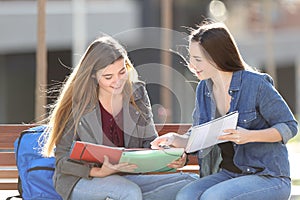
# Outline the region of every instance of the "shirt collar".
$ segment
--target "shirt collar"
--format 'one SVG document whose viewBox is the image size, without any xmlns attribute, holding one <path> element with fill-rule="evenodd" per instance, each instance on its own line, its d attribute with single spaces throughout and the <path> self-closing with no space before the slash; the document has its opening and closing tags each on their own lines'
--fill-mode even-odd
<svg viewBox="0 0 300 200">
<path fill-rule="evenodd" d="M 238 70 L 240 71 L 233 72 L 232 78 L 229 90 L 232 91 L 236 91 L 240 90 L 242 79 L 242 75 L 244 70 Z"/>
<path fill-rule="evenodd" d="M 230 85 L 229 91 L 236 91 L 240 90 L 242 79 L 242 75 L 244 70 L 241 70 L 233 72 L 232 79 Z M 211 79 L 205 80 L 206 82 L 207 88 L 205 92 L 206 95 L 209 96 L 211 95 L 212 91 L 213 84 Z"/>
</svg>

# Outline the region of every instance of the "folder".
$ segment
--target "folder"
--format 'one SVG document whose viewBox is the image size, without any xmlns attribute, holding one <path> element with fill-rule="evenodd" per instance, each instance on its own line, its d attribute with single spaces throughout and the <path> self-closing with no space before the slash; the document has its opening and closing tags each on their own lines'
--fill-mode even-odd
<svg viewBox="0 0 300 200">
<path fill-rule="evenodd" d="M 185 148 L 186 153 L 190 153 L 207 148 L 219 143 L 228 142 L 224 140 L 218 140 L 218 137 L 222 135 L 228 134 L 229 133 L 224 133 L 223 130 L 228 129 L 236 129 L 237 125 L 238 117 L 239 113 L 236 111 L 230 113 L 226 115 L 215 119 L 206 123 L 196 126 L 191 127 L 189 131 L 188 130 L 189 137 L 188 142 Z"/>
<path fill-rule="evenodd" d="M 128 163 L 137 165 L 137 169 L 136 169 L 131 173 L 161 172 L 172 171 L 175 169 L 167 167 L 168 164 L 182 156 L 184 152 L 184 148 L 174 148 L 157 150 L 153 149 L 137 148 L 127 148 L 113 147 L 97 144 L 90 143 L 82 141 L 75 141 L 70 151 L 70 157 L 71 159 L 83 161 L 95 163 L 104 163 L 104 155 L 108 156 L 110 163 L 115 164 L 126 162 Z"/>
</svg>

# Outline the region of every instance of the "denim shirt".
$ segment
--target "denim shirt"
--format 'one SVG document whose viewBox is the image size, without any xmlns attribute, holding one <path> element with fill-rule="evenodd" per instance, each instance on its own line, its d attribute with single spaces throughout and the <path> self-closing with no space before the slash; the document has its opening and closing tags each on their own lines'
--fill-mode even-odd
<svg viewBox="0 0 300 200">
<path fill-rule="evenodd" d="M 282 137 L 282 142 L 254 142 L 243 144 L 237 144 L 233 143 L 235 153 L 233 159 L 236 166 L 241 170 L 243 174 L 250 174 L 290 177 L 290 171 L 287 148 L 285 144 L 293 137 L 297 134 L 298 128 L 297 122 L 285 101 L 274 87 L 272 78 L 267 74 L 251 71 L 242 70 L 233 73 L 231 82 L 228 93 L 231 97 L 230 107 L 229 112 L 238 111 L 239 113 L 238 126 L 250 130 L 258 130 L 272 127 L 278 130 Z M 216 111 L 216 105 L 213 98 L 212 87 L 212 80 L 208 79 L 199 82 L 196 92 L 196 102 L 193 114 L 193 125 L 198 125 L 214 119 Z M 203 152 L 198 151 L 198 156 L 201 157 Z"/>
</svg>

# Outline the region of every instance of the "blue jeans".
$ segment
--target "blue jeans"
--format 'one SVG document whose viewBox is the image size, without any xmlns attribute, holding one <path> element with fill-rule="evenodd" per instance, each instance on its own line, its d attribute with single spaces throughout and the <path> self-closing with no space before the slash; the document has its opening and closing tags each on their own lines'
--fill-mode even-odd
<svg viewBox="0 0 300 200">
<path fill-rule="evenodd" d="M 180 190 L 177 194 L 176 200 L 210 200 L 214 199 L 219 200 L 274 200 L 285 200 L 289 199 L 291 188 L 290 178 L 279 178 L 267 176 L 251 175 L 245 175 L 233 173 L 226 170 L 222 170 L 222 171 L 199 179 L 189 184 Z"/>
<path fill-rule="evenodd" d="M 172 200 L 176 198 L 176 194 L 181 188 L 195 180 L 198 179 L 198 175 L 194 174 L 182 173 L 175 173 L 173 174 L 147 175 L 127 175 L 123 176 L 117 175 L 113 175 L 102 178 L 84 179 L 82 178 L 75 186 L 71 195 L 71 200 L 99 200 L 103 199 L 122 200 L 158 200 L 162 199 L 167 200 Z"/>
</svg>

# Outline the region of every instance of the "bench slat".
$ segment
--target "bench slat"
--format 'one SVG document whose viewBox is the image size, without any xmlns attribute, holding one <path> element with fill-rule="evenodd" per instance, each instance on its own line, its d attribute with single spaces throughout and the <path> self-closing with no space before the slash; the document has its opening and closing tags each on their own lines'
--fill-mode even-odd
<svg viewBox="0 0 300 200">
<path fill-rule="evenodd" d="M 14 152 L 0 152 L 0 166 L 16 166 L 15 156 Z"/>
<path fill-rule="evenodd" d="M 32 127 L 36 125 L 33 124 L 29 125 L 15 124 L 8 124 L 4 125 L 0 125 L 0 149 L 11 149 L 15 148 L 13 146 L 14 141 L 17 139 L 22 131 Z"/>
<path fill-rule="evenodd" d="M 5 180 L 0 180 L 0 190 L 16 190 L 18 189 L 17 180 L 18 179 L 7 180 L 3 179 Z"/>
<path fill-rule="evenodd" d="M 191 126 L 191 124 L 156 124 L 155 126 L 157 131 L 160 136 L 169 132 L 175 132 L 181 134 L 182 134 L 186 133 Z"/>
<path fill-rule="evenodd" d="M 18 172 L 16 168 L 14 169 L 8 169 L 0 170 L 0 178 L 17 178 L 18 176 Z"/>
</svg>

